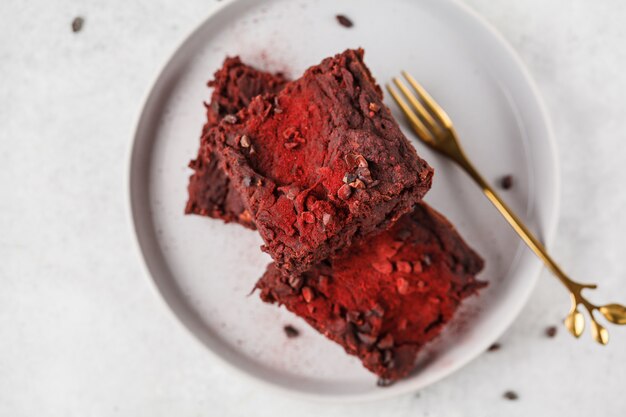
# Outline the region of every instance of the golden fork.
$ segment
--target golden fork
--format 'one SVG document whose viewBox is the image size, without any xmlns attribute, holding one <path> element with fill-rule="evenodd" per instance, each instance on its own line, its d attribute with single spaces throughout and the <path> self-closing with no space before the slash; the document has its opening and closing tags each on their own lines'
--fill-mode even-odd
<svg viewBox="0 0 626 417">
<path fill-rule="evenodd" d="M 582 289 L 596 289 L 596 284 L 581 284 L 570 279 L 549 255 L 543 245 L 525 226 L 522 222 L 497 194 L 473 166 L 462 149 L 450 118 L 417 81 L 404 70 L 402 74 L 417 94 L 417 98 L 399 78 L 394 78 L 393 82 L 410 104 L 410 106 L 391 85 L 387 84 L 388 91 L 404 113 L 419 139 L 436 151 L 450 158 L 466 171 L 482 190 L 485 195 L 500 212 L 532 251 L 541 259 L 568 290 L 571 298 L 571 308 L 563 323 L 577 339 L 582 333 L 585 325 L 584 315 L 577 309 L 580 304 L 587 310 L 591 320 L 593 338 L 602 345 L 608 344 L 608 331 L 595 320 L 594 312 L 599 311 L 609 322 L 622 325 L 626 324 L 626 307 L 614 303 L 601 306 L 594 305 L 582 295 Z"/>
</svg>

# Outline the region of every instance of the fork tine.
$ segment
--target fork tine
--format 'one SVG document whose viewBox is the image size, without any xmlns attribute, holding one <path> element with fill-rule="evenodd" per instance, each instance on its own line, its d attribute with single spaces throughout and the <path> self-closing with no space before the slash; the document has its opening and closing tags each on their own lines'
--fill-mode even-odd
<svg viewBox="0 0 626 417">
<path fill-rule="evenodd" d="M 443 125 L 447 128 L 452 128 L 452 123 L 450 118 L 419 83 L 406 71 L 402 71 L 402 74 L 409 83 L 414 89 L 426 105 Z"/>
<path fill-rule="evenodd" d="M 424 120 L 431 130 L 436 129 L 440 129 L 437 123 L 429 112 L 424 106 L 406 86 L 399 78 L 394 78 L 393 81 L 397 87 L 403 94 L 413 107 L 413 108 L 423 120 Z"/>
<path fill-rule="evenodd" d="M 401 96 L 396 92 L 390 84 L 387 84 L 386 87 L 388 91 L 393 98 L 401 109 L 405 115 L 409 120 L 412 126 L 420 138 L 425 141 L 430 142 L 433 140 L 432 134 L 430 132 L 419 118 L 411 109 Z"/>
</svg>

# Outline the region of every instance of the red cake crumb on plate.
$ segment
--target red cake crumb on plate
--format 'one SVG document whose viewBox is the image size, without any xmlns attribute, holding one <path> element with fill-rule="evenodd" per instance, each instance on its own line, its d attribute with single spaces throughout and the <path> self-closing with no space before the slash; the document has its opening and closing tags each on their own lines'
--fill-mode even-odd
<svg viewBox="0 0 626 417">
<path fill-rule="evenodd" d="M 215 143 L 215 150 L 220 153 L 222 166 L 238 192 L 265 242 L 264 250 L 269 253 L 284 272 L 301 272 L 350 245 L 353 240 L 387 228 L 417 203 L 431 186 L 432 170 L 416 153 L 382 102 L 382 93 L 362 61 L 363 50 L 348 50 L 307 70 L 301 78 L 288 84 L 276 95 L 257 96 L 235 116 L 227 115 L 203 137 L 203 142 Z"/>
<path fill-rule="evenodd" d="M 347 353 L 358 356 L 366 367 L 385 380 L 392 381 L 404 377 L 412 370 L 419 351 L 439 334 L 446 323 L 451 319 L 462 300 L 486 284 L 475 279 L 475 275 L 483 269 L 483 261 L 463 240 L 451 224 L 442 215 L 421 202 L 412 213 L 405 215 L 390 229 L 360 244 L 353 245 L 347 253 L 323 262 L 303 274 L 291 275 L 286 283 L 277 267 L 272 263 L 257 284 L 263 301 L 279 303 L 305 320 L 318 331 L 343 346 Z"/>
</svg>

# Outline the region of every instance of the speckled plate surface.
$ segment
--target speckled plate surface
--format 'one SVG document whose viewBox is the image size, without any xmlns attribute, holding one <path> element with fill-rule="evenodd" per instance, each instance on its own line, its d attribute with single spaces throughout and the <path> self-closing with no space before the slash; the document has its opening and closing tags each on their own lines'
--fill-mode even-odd
<svg viewBox="0 0 626 417">
<path fill-rule="evenodd" d="M 210 97 L 205 84 L 227 55 L 240 55 L 246 62 L 265 69 L 283 71 L 293 77 L 325 57 L 349 47 L 363 47 L 366 51 L 365 61 L 382 84 L 404 68 L 414 74 L 450 114 L 470 157 L 491 182 L 505 174 L 514 175 L 515 187 L 504 194 L 507 201 L 548 243 L 555 229 L 558 210 L 558 171 L 553 139 L 538 95 L 521 63 L 497 33 L 463 5 L 447 0 L 397 0 L 384 3 L 376 0 L 271 0 L 265 1 L 243 0 L 225 3 L 188 37 L 163 69 L 146 100 L 137 125 L 130 161 L 130 207 L 139 248 L 153 283 L 171 311 L 216 358 L 267 386 L 312 398 L 342 401 L 380 398 L 417 390 L 450 374 L 483 352 L 515 319 L 535 284 L 541 266 L 462 171 L 413 140 L 419 152 L 436 170 L 434 185 L 426 200 L 452 220 L 463 235 L 486 259 L 487 267 L 480 277 L 491 284 L 480 296 L 467 302 L 442 336 L 422 353 L 416 372 L 403 381 L 386 388 L 376 387 L 376 378 L 342 350 L 283 309 L 263 304 L 250 290 L 271 259 L 259 250 L 261 240 L 255 232 L 214 220 L 183 214 L 188 176 L 187 162 L 195 156 L 205 115 L 202 102 Z M 299 338 L 287 339 L 282 328 L 290 323 L 302 332 Z M 355 24 L 349 29 L 338 24 L 334 15 L 346 14 Z M 386 98 L 398 118 L 397 107 Z"/>
</svg>

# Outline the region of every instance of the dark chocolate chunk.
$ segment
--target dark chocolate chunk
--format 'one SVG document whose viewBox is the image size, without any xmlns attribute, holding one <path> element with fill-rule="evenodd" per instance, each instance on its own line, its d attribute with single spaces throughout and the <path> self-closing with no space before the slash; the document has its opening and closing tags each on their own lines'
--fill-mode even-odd
<svg viewBox="0 0 626 417">
<path fill-rule="evenodd" d="M 501 344 L 499 343 L 494 343 L 488 348 L 488 352 L 492 352 L 500 350 L 501 346 Z"/>
<path fill-rule="evenodd" d="M 508 190 L 512 188 L 513 184 L 513 179 L 512 175 L 507 175 L 503 177 L 502 177 L 500 181 L 500 183 L 501 187 L 505 190 Z"/>
<path fill-rule="evenodd" d="M 300 333 L 296 328 L 291 325 L 285 325 L 284 328 L 283 327 L 285 333 L 288 338 L 293 338 L 298 337 Z"/>
<path fill-rule="evenodd" d="M 348 18 L 344 15 L 336 15 L 336 18 L 339 23 L 340 24 L 345 27 L 348 28 L 352 27 L 353 26 L 353 22 Z"/>
<path fill-rule="evenodd" d="M 76 33 L 81 31 L 83 27 L 84 23 L 84 18 L 79 16 L 80 17 L 75 17 L 72 22 L 71 27 L 73 32 Z"/>
<path fill-rule="evenodd" d="M 517 400 L 519 397 L 517 393 L 513 391 L 506 391 L 503 395 L 503 397 L 509 400 Z"/>
<path fill-rule="evenodd" d="M 545 332 L 546 336 L 550 338 L 554 338 L 556 336 L 557 332 L 557 327 L 555 326 L 551 326 L 547 328 L 546 328 Z"/>
</svg>

